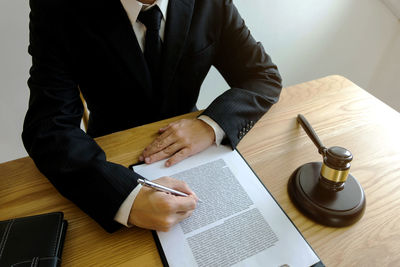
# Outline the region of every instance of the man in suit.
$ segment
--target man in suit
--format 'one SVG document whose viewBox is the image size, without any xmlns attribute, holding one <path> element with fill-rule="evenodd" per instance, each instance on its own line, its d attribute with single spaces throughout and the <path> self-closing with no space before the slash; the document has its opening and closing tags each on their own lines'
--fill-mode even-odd
<svg viewBox="0 0 400 267">
<path fill-rule="evenodd" d="M 191 214 L 196 204 L 196 196 L 185 183 L 168 177 L 160 178 L 157 182 L 188 193 L 190 197 L 179 197 L 143 188 L 136 183 L 140 176 L 124 167 L 107 161 L 104 153 L 92 138 L 196 110 L 195 106 L 201 85 L 211 66 L 215 66 L 227 81 L 231 88 L 215 99 L 199 118 L 192 120 L 181 120 L 160 129 L 160 135 L 142 153 L 140 160 L 149 163 L 168 157 L 167 167 L 214 144 L 227 143 L 233 148 L 262 115 L 278 100 L 281 88 L 281 80 L 277 69 L 261 45 L 254 40 L 231 0 L 31 0 L 29 52 L 32 56 L 32 65 L 28 82 L 31 94 L 22 136 L 25 147 L 39 169 L 64 196 L 71 200 L 109 232 L 115 231 L 123 224 L 165 231 Z M 83 107 L 79 97 L 79 88 L 85 98 L 91 113 L 87 133 L 80 129 Z"/>
</svg>

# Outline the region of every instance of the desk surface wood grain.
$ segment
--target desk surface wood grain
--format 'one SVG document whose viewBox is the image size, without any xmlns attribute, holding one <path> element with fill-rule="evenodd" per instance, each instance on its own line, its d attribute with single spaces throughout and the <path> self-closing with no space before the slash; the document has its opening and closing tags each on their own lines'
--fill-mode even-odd
<svg viewBox="0 0 400 267">
<path fill-rule="evenodd" d="M 400 114 L 395 111 L 348 80 L 340 76 L 330 76 L 324 78 L 293 86 L 284 89 L 280 100 L 253 128 L 239 144 L 238 149 L 278 202 L 327 266 L 400 266 Z M 108 234 L 72 203 L 61 196 L 38 170 L 30 158 L 24 158 L 0 164 L 0 220 L 54 211 L 63 211 L 69 223 L 63 255 L 63 266 L 87 266 L 91 265 L 114 266 L 161 266 L 161 262 L 150 231 L 136 228 L 123 229 L 113 234 Z M 351 172 L 358 180 L 365 190 L 367 205 L 364 217 L 353 226 L 342 228 L 331 228 L 314 223 L 298 212 L 289 199 L 286 188 L 290 174 L 300 165 L 308 162 L 321 160 L 316 148 L 296 121 L 297 113 L 304 114 L 316 131 L 325 145 L 329 147 L 336 145 L 348 148 L 354 155 Z M 177 118 L 167 120 L 135 128 L 96 139 L 99 144 L 106 152 L 108 160 L 127 166 L 135 162 L 143 149 L 157 134 L 158 128 Z M 194 118 L 198 113 L 192 113 L 179 117 Z"/>
</svg>

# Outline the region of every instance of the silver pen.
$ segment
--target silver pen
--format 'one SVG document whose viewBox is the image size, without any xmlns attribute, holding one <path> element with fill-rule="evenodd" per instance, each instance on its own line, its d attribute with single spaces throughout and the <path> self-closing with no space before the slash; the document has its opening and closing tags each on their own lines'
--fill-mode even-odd
<svg viewBox="0 0 400 267">
<path fill-rule="evenodd" d="M 190 196 L 188 194 L 175 190 L 159 184 L 153 182 L 146 179 L 144 179 L 138 178 L 137 180 L 140 185 L 151 188 L 158 191 L 169 193 L 180 196 L 186 197 Z"/>
<path fill-rule="evenodd" d="M 190 196 L 188 194 L 181 192 L 177 190 L 172 189 L 167 187 L 153 182 L 147 179 L 143 178 L 138 178 L 137 180 L 140 185 L 151 188 L 158 191 L 169 193 L 180 196 L 186 197 Z M 203 202 L 201 199 L 197 198 L 198 202 Z"/>
</svg>

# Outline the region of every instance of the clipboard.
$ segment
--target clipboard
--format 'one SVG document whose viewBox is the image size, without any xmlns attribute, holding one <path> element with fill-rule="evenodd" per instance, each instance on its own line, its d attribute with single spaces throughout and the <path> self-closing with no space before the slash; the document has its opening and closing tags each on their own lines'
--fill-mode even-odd
<svg viewBox="0 0 400 267">
<path fill-rule="evenodd" d="M 236 160 L 241 161 L 242 168 L 248 168 L 248 172 L 252 172 L 250 174 L 257 178 L 257 182 L 261 185 L 265 195 L 270 197 L 273 203 L 271 204 L 279 209 L 282 214 L 283 215 L 279 215 L 286 218 L 283 220 L 287 220 L 293 228 L 296 233 L 297 239 L 303 240 L 303 246 L 307 246 L 309 250 L 309 253 L 313 254 L 314 259 L 313 263 L 307 266 L 312 266 L 318 267 L 325 266 L 310 245 L 305 239 L 301 233 L 298 229 L 293 223 L 281 207 L 277 201 L 273 197 L 257 175 L 254 171 L 248 164 L 243 157 L 237 150 L 233 151 L 229 149 L 223 148 L 223 153 L 229 153 L 228 150 L 232 153 L 236 153 Z M 174 263 L 170 263 L 166 254 L 170 253 L 169 246 L 166 246 L 167 242 L 163 233 L 152 231 L 153 237 L 160 255 L 161 260 L 164 266 L 175 266 Z M 163 169 L 163 162 L 152 165 L 146 165 L 146 166 L 134 164 L 129 167 L 136 170 L 139 168 L 137 172 L 147 178 L 146 174 L 152 170 L 156 172 L 156 169 L 161 169 L 160 172 L 167 171 L 165 167 Z M 207 151 L 202 153 L 185 160 L 189 161 L 188 165 L 192 165 L 193 162 L 199 163 L 200 166 L 204 160 L 207 161 Z M 210 149 L 215 151 L 210 154 L 214 154 L 218 155 L 219 148 L 214 147 Z M 152 179 L 158 178 L 157 174 L 153 174 L 156 176 L 149 178 Z M 143 172 L 141 168 L 148 169 Z M 164 248 L 161 238 L 164 240 Z M 283 263 L 277 266 L 285 266 Z M 197 162 L 196 157 L 201 159 Z M 165 173 L 164 175 L 170 175 L 169 173 Z M 203 199 L 202 195 L 198 196 Z M 167 169 L 171 171 L 171 167 Z M 162 235 L 160 240 L 160 233 Z M 185 167 L 181 168 L 185 170 Z M 164 251 L 166 247 L 167 251 Z M 253 264 L 248 266 L 254 266 Z M 169 256 L 171 260 L 171 256 L 169 255 Z M 289 264 L 288 266 L 293 266 Z M 171 175 L 173 177 L 175 175 Z M 306 266 L 308 265 L 301 265 Z"/>
</svg>

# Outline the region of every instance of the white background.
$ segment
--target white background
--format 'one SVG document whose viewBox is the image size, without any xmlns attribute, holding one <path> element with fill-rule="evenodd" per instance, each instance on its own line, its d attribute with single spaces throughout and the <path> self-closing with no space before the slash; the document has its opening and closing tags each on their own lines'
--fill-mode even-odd
<svg viewBox="0 0 400 267">
<path fill-rule="evenodd" d="M 339 74 L 348 78 L 400 112 L 400 85 L 399 81 L 400 71 L 400 22 L 380 0 L 304 0 L 300 1 L 286 0 L 234 0 L 242 16 L 256 39 L 262 42 L 265 48 L 279 68 L 286 86 L 333 74 Z M 26 156 L 21 140 L 22 125 L 27 106 L 29 95 L 26 83 L 30 64 L 30 58 L 27 52 L 28 40 L 28 20 L 29 9 L 28 0 L 0 0 L 0 7 L 0 162 L 2 162 Z M 228 87 L 218 73 L 213 68 L 204 83 L 198 104 L 199 108 L 203 108 Z"/>
</svg>

